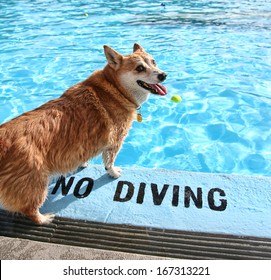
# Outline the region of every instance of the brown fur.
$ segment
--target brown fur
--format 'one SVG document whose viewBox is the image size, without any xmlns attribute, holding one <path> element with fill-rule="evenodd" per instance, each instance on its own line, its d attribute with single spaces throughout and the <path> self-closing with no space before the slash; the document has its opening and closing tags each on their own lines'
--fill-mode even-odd
<svg viewBox="0 0 271 280">
<path fill-rule="evenodd" d="M 39 210 L 47 195 L 47 187 L 49 176 L 53 174 L 64 174 L 75 169 L 84 162 L 102 153 L 105 166 L 111 176 L 116 177 L 120 176 L 121 170 L 114 167 L 114 160 L 135 117 L 136 109 L 138 105 L 136 99 L 122 84 L 119 78 L 122 72 L 132 71 L 136 60 L 147 54 L 139 45 L 135 45 L 135 51 L 132 55 L 122 56 L 110 48 L 105 46 L 105 53 L 109 62 L 104 69 L 96 71 L 86 80 L 71 87 L 59 98 L 50 101 L 36 109 L 26 113 L 0 126 L 0 201 L 7 210 L 25 215 L 38 224 L 48 223 L 53 219 L 53 215 L 49 214 L 45 215 L 40 214 Z"/>
</svg>

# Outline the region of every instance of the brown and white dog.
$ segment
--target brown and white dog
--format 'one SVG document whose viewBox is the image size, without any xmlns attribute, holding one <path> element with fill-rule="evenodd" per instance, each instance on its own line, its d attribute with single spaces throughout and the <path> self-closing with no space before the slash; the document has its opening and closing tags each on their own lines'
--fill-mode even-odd
<svg viewBox="0 0 271 280">
<path fill-rule="evenodd" d="M 98 70 L 85 80 L 71 87 L 60 97 L 46 103 L 33 111 L 27 112 L 0 126 L 0 203 L 9 211 L 23 214 L 38 224 L 45 224 L 51 222 L 54 216 L 53 214 L 42 215 L 39 210 L 47 196 L 47 188 L 49 177 L 55 174 L 64 174 L 75 169 L 86 161 L 102 153 L 104 164 L 109 175 L 117 179 L 121 174 L 121 169 L 113 165 L 117 154 L 136 115 L 136 110 L 142 103 L 148 99 L 150 93 L 164 96 L 167 92 L 166 88 L 159 83 L 164 81 L 167 75 L 157 68 L 155 61 L 140 45 L 136 43 L 132 54 L 123 56 L 108 46 L 104 46 L 104 50 L 108 63 L 103 70 Z"/>
</svg>

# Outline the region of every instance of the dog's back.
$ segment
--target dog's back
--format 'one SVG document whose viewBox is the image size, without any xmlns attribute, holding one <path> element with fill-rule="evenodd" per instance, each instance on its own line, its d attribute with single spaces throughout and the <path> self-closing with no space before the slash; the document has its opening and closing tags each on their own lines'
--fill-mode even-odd
<svg viewBox="0 0 271 280">
<path fill-rule="evenodd" d="M 62 97 L 51 101 L 32 111 L 24 114 L 19 117 L 14 119 L 7 123 L 0 126 L 1 152 L 1 160 L 0 165 L 3 171 L 3 165 L 12 159 L 15 170 L 18 165 L 29 165 L 48 172 L 48 173 L 55 172 L 64 173 L 72 169 L 90 157 L 97 154 L 99 145 L 94 145 L 95 149 L 87 146 L 88 140 L 92 141 L 93 144 L 97 144 L 97 139 L 104 143 L 104 138 L 108 139 L 108 135 L 104 136 L 101 127 L 106 125 L 99 111 L 93 110 L 89 110 L 89 103 L 92 103 L 92 107 L 95 107 L 95 100 L 87 100 L 92 94 L 91 92 L 79 93 L 75 92 L 67 96 L 63 95 Z M 84 142 L 84 149 L 81 147 Z"/>
<path fill-rule="evenodd" d="M 69 89 L 59 98 L 50 101 L 36 109 L 26 113 L 0 126 L 0 165 L 3 171 L 5 162 L 10 162 L 11 157 L 14 164 L 33 165 L 39 169 L 43 169 L 49 173 L 65 173 L 75 168 L 85 161 L 99 154 L 105 145 L 114 140 L 113 135 L 116 123 L 120 124 L 123 122 L 123 128 L 119 129 L 117 133 L 127 133 L 130 124 L 134 116 L 129 112 L 129 108 L 122 109 L 116 101 L 117 98 L 112 91 L 112 86 L 105 80 L 101 71 L 97 71 L 95 75 Z"/>
</svg>

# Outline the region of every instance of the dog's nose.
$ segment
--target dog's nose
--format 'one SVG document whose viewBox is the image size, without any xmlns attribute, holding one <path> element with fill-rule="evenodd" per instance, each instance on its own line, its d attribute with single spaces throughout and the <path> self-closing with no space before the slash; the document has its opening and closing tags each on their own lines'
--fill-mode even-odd
<svg viewBox="0 0 271 280">
<path fill-rule="evenodd" d="M 167 75 L 167 74 L 163 72 L 163 73 L 158 74 L 158 79 L 162 82 L 166 79 Z"/>
</svg>

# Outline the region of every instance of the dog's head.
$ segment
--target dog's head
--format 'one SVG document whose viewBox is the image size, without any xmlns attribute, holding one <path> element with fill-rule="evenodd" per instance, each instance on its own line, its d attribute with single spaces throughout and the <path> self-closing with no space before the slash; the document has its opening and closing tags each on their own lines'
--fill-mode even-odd
<svg viewBox="0 0 271 280">
<path fill-rule="evenodd" d="M 148 99 L 150 93 L 163 96 L 167 94 L 167 88 L 159 83 L 163 82 L 166 78 L 167 74 L 159 69 L 156 64 L 154 58 L 143 49 L 139 44 L 135 43 L 133 49 L 133 53 L 128 55 L 123 56 L 108 46 L 104 46 L 104 50 L 108 63 L 109 68 L 114 75 L 116 83 L 119 83 L 119 87 L 124 88 L 135 100 L 138 105 L 142 104 L 142 103 Z"/>
</svg>

